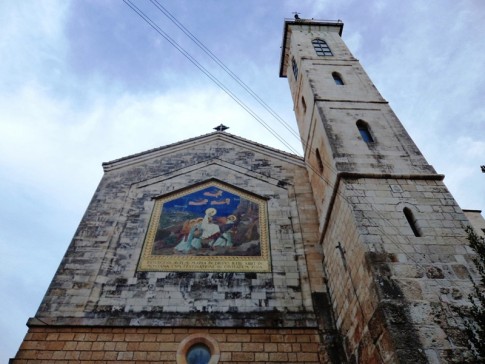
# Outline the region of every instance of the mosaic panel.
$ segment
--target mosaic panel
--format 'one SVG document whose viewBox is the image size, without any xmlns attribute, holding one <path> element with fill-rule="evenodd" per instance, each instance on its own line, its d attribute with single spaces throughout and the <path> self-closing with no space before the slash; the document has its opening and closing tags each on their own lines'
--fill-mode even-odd
<svg viewBox="0 0 485 364">
<path fill-rule="evenodd" d="M 138 268 L 143 271 L 184 271 L 237 272 L 266 272 L 271 270 L 269 250 L 266 200 L 216 181 L 212 181 L 157 199 L 155 203 Z"/>
</svg>

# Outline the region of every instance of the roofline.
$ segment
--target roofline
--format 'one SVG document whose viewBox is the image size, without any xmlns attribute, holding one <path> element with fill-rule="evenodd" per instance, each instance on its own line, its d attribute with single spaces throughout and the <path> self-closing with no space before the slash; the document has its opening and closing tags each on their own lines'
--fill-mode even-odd
<svg viewBox="0 0 485 364">
<path fill-rule="evenodd" d="M 280 62 L 280 66 L 279 77 L 286 78 L 287 76 L 283 74 L 283 69 L 285 49 L 285 45 L 287 40 L 288 28 L 291 25 L 303 25 L 328 26 L 335 26 L 339 27 L 339 36 L 342 36 L 344 23 L 340 20 L 325 20 L 303 19 L 292 19 L 286 18 L 284 22 L 283 39 L 281 49 L 282 50 Z"/>
<path fill-rule="evenodd" d="M 294 159 L 301 163 L 303 161 L 303 157 L 284 151 L 261 144 L 226 132 L 217 131 L 184 140 L 148 150 L 130 155 L 110 161 L 102 163 L 103 169 L 106 171 L 112 168 L 117 164 L 127 161 L 131 159 L 135 159 L 139 157 L 148 156 L 155 153 L 188 143 L 205 139 L 212 137 L 222 137 L 249 144 L 266 150 L 272 153 L 276 153 L 285 156 L 285 157 Z"/>
</svg>

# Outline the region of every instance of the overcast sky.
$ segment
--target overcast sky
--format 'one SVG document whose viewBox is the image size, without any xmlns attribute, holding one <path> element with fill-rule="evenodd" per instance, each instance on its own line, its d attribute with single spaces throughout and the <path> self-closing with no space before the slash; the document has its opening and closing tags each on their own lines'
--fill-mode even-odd
<svg viewBox="0 0 485 364">
<path fill-rule="evenodd" d="M 34 315 L 102 175 L 102 162 L 211 132 L 220 122 L 228 125 L 231 133 L 284 150 L 288 150 L 171 45 L 150 27 L 121 0 L 21 0 L 0 1 L 0 199 L 0 283 L 0 362 L 14 356 L 25 333 L 27 319 Z M 438 172 L 446 175 L 445 182 L 463 209 L 485 209 L 485 174 L 480 173 L 480 165 L 485 163 L 485 3 L 481 0 L 367 0 L 294 0 L 232 0 L 158 0 L 167 9 L 296 130 L 287 80 L 278 78 L 283 22 L 298 10 L 300 17 L 328 20 L 342 19 L 344 25 L 343 38 L 398 116 L 429 162 Z M 298 142 L 254 102 L 192 43 L 148 0 L 133 0 L 156 23 L 284 137 L 298 151 L 302 150 Z"/>
</svg>

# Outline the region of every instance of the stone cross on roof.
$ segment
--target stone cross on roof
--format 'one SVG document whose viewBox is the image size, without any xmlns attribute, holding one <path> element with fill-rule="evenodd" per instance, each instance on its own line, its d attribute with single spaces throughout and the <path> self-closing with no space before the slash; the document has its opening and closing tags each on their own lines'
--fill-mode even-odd
<svg viewBox="0 0 485 364">
<path fill-rule="evenodd" d="M 230 128 L 226 126 L 221 123 L 220 125 L 212 129 L 214 129 L 214 130 L 222 132 Z"/>
</svg>

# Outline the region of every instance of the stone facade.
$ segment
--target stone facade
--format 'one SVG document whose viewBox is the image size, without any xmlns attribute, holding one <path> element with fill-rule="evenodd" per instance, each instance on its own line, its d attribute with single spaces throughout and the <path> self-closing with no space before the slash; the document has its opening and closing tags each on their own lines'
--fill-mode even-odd
<svg viewBox="0 0 485 364">
<path fill-rule="evenodd" d="M 313 320 L 309 295 L 308 272 L 304 263 L 304 241 L 318 242 L 317 236 L 307 222 L 300 219 L 316 213 L 302 160 L 290 155 L 277 154 L 271 150 L 253 145 L 225 133 L 215 133 L 207 136 L 137 156 L 105 164 L 105 174 L 36 316 L 43 321 L 54 324 L 74 323 L 100 325 L 190 325 L 196 322 L 195 318 L 211 324 L 220 320 L 231 326 L 244 321 L 248 324 L 268 321 L 271 326 L 275 320 L 302 325 Z M 137 264 L 152 211 L 155 197 L 210 179 L 217 179 L 268 199 L 268 215 L 272 268 L 272 273 L 211 273 L 141 272 L 137 270 Z"/>
<path fill-rule="evenodd" d="M 325 298 L 326 289 L 319 243 L 317 215 L 304 161 L 299 157 L 256 144 L 223 132 L 217 132 L 104 164 L 105 173 L 35 317 L 29 320 L 30 331 L 16 359 L 75 360 L 137 360 L 174 362 L 178 345 L 190 333 L 205 333 L 220 343 L 220 362 L 318 362 L 329 355 L 321 345 L 321 335 L 325 333 L 330 340 L 335 334 L 325 315 L 315 314 L 313 306 L 313 292 Z M 137 266 L 156 197 L 208 180 L 217 180 L 266 199 L 271 261 L 271 272 L 170 272 L 138 271 Z M 150 333 L 152 344 L 143 343 L 142 333 Z M 319 328 L 319 321 L 326 320 L 327 330 Z M 145 346 L 157 347 L 157 353 L 150 352 Z M 115 336 L 117 340 L 102 339 Z M 131 340 L 141 343 L 138 347 Z"/>
<path fill-rule="evenodd" d="M 465 304 L 470 287 L 469 275 L 475 274 L 463 227 L 468 221 L 434 169 L 429 165 L 388 105 L 341 39 L 342 22 L 286 21 L 280 75 L 288 78 L 305 154 L 304 159 L 220 131 L 106 163 L 102 179 L 35 317 L 30 319 L 28 333 L 13 363 L 57 362 L 130 362 L 185 363 L 192 344 L 203 344 L 211 353 L 210 363 L 427 363 L 474 362 L 461 333 L 462 324 L 454 308 Z M 270 271 L 173 271 L 141 270 L 138 265 L 156 200 L 213 180 L 265 200 L 264 227 L 269 233 Z M 333 55 L 318 55 L 311 43 L 316 39 L 325 41 Z"/>
</svg>

